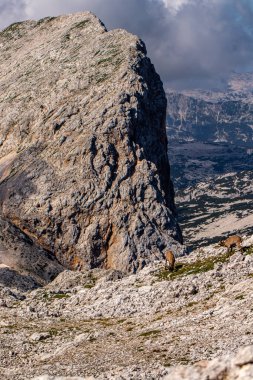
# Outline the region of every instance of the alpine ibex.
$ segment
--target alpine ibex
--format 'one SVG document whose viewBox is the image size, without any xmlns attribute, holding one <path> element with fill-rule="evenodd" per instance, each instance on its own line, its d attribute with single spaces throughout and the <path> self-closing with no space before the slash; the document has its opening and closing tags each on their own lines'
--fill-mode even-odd
<svg viewBox="0 0 253 380">
<path fill-rule="evenodd" d="M 233 249 L 231 248 L 238 247 L 236 248 L 241 249 L 241 245 L 242 241 L 241 237 L 237 235 L 233 235 L 224 240 L 220 242 L 220 245 L 223 246 L 227 247 L 228 252 L 229 252 Z"/>
<path fill-rule="evenodd" d="M 171 250 L 168 251 L 167 250 L 164 256 L 165 258 L 165 268 L 170 270 L 171 271 L 175 270 L 174 269 L 175 263 L 175 256 Z"/>
</svg>

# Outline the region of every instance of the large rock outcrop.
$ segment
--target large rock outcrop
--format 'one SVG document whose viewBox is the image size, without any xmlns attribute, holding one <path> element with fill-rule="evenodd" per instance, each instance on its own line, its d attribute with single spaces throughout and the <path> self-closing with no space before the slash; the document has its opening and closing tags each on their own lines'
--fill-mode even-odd
<svg viewBox="0 0 253 380">
<path fill-rule="evenodd" d="M 174 214 L 173 188 L 170 179 L 165 125 L 166 111 L 166 99 L 160 79 L 146 55 L 145 45 L 139 39 L 123 30 L 106 31 L 104 25 L 91 13 L 81 13 L 72 15 L 14 24 L 0 33 L 0 173 L 1 177 L 0 190 L 1 217 L 4 223 L 28 237 L 35 246 L 56 257 L 61 264 L 72 269 L 101 267 L 119 269 L 125 271 L 135 271 L 150 261 L 162 257 L 162 252 L 182 239 Z M 3 245 L 8 249 L 9 239 L 2 235 Z"/>
</svg>

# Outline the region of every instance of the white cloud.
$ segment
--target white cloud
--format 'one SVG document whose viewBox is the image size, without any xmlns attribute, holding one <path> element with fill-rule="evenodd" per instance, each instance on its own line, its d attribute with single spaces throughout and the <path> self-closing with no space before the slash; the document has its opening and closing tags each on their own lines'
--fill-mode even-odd
<svg viewBox="0 0 253 380">
<path fill-rule="evenodd" d="M 170 10 L 171 12 L 176 13 L 185 5 L 186 5 L 192 2 L 192 0 L 163 0 L 164 3 L 166 8 Z"/>
<path fill-rule="evenodd" d="M 15 21 L 25 18 L 26 14 L 25 13 L 25 1 L 21 0 L 7 0 L 9 1 L 4 0 L 0 0 L 0 27 L 2 27 L 6 26 Z"/>
<path fill-rule="evenodd" d="M 108 28 L 122 27 L 140 36 L 146 43 L 149 55 L 165 82 L 176 87 L 194 87 L 199 86 L 204 87 L 215 86 L 225 80 L 232 71 L 252 68 L 253 56 L 253 33 L 252 29 L 253 19 L 252 0 L 101 0 L 0 0 L 0 23 L 2 27 L 19 20 L 26 18 L 32 18 L 37 19 L 43 17 L 88 10 L 92 11 L 99 16 Z"/>
</svg>

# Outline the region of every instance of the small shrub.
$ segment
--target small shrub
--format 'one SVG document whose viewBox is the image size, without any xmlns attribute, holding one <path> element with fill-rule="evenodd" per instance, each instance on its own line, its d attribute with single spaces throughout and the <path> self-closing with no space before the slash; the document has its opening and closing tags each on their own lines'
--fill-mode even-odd
<svg viewBox="0 0 253 380">
<path fill-rule="evenodd" d="M 51 328 L 49 331 L 49 333 L 51 337 L 55 336 L 59 334 L 59 331 L 55 328 Z"/>
<path fill-rule="evenodd" d="M 96 285 L 92 284 L 85 284 L 84 287 L 86 289 L 90 289 L 94 287 Z"/>
<path fill-rule="evenodd" d="M 191 302 L 187 304 L 186 307 L 192 307 L 198 304 L 198 302 Z"/>
<path fill-rule="evenodd" d="M 60 299 L 69 298 L 70 296 L 70 295 L 62 293 L 58 293 L 60 294 L 54 294 L 52 298 L 56 299 Z"/>
<path fill-rule="evenodd" d="M 253 246 L 249 247 L 247 247 L 244 251 L 244 255 L 249 255 L 253 254 Z"/>
<path fill-rule="evenodd" d="M 244 295 L 240 294 L 242 295 L 237 295 L 235 298 L 235 300 L 240 300 L 244 299 Z"/>
</svg>

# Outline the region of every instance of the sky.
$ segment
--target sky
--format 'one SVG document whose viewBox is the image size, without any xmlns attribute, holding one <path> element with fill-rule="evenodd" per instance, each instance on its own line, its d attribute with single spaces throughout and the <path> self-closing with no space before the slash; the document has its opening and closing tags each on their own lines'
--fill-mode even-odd
<svg viewBox="0 0 253 380">
<path fill-rule="evenodd" d="M 27 19 L 37 19 L 47 16 L 52 16 L 89 10 L 96 14 L 104 23 L 108 29 L 117 28 L 124 28 L 142 38 L 146 44 L 149 56 L 154 64 L 164 83 L 166 88 L 183 89 L 200 88 L 204 89 L 225 88 L 228 79 L 232 72 L 242 72 L 253 71 L 253 0 L 0 0 L 0 28 L 3 28 L 14 22 Z"/>
</svg>

